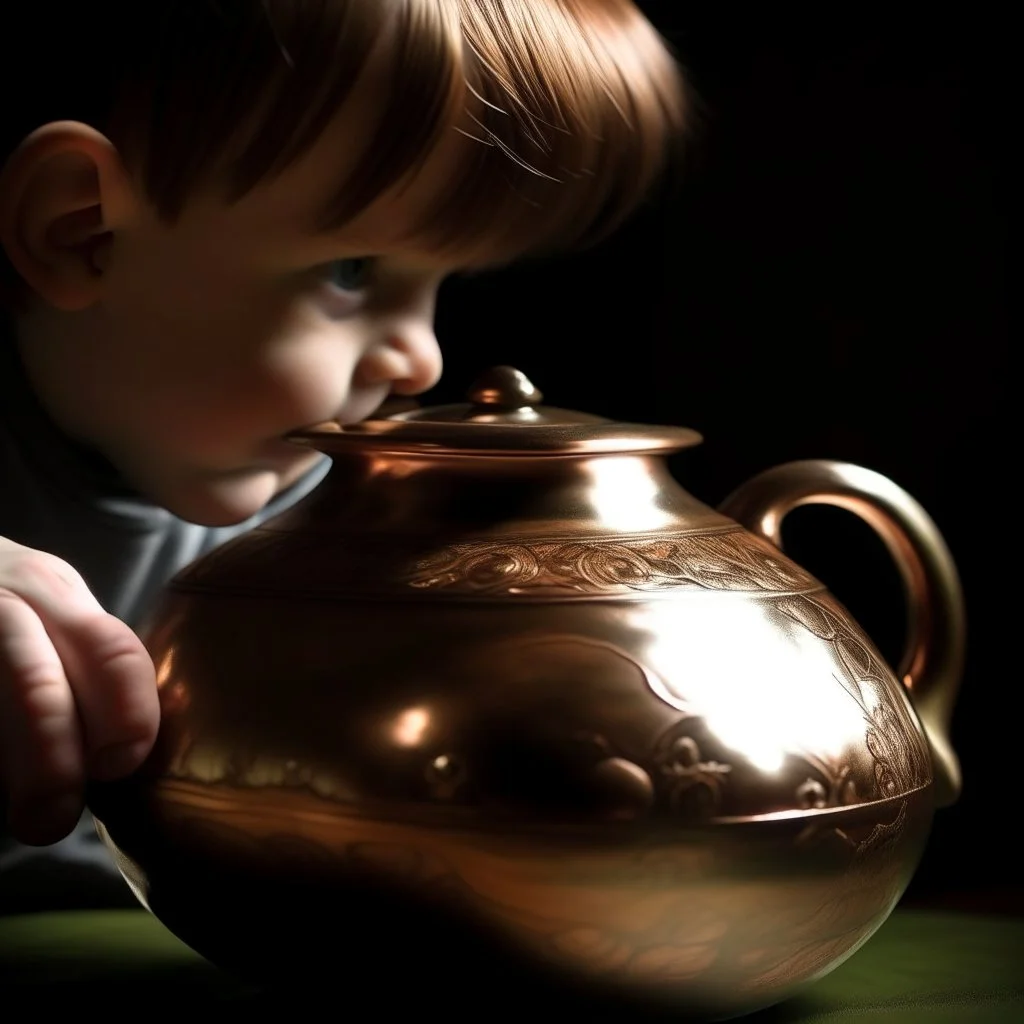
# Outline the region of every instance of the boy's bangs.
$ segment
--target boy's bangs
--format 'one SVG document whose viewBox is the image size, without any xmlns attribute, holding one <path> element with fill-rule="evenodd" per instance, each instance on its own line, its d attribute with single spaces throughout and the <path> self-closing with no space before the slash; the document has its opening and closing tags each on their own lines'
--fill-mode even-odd
<svg viewBox="0 0 1024 1024">
<path fill-rule="evenodd" d="M 636 206 L 664 164 L 684 121 L 682 76 L 662 40 L 630 0 L 310 0 L 213 1 L 166 7 L 170 11 L 120 114 L 120 146 L 136 142 L 146 188 L 164 217 L 175 220 L 196 185 L 215 176 L 226 182 L 230 199 L 238 199 L 303 156 L 343 108 L 373 60 L 376 125 L 356 142 L 360 154 L 322 213 L 321 228 L 336 230 L 420 168 L 445 138 L 458 131 L 469 143 L 436 202 L 423 215 L 410 240 L 444 251 L 497 250 L 506 258 L 591 241 L 612 229 Z"/>
</svg>

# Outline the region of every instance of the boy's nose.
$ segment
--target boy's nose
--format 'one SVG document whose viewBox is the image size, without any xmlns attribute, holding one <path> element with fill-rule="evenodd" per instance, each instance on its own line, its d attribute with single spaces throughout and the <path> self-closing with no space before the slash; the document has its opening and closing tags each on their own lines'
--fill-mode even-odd
<svg viewBox="0 0 1024 1024">
<path fill-rule="evenodd" d="M 379 342 L 366 352 L 356 370 L 357 382 L 365 385 L 388 383 L 394 393 L 401 395 L 414 395 L 428 390 L 436 384 L 441 375 L 442 361 L 439 345 L 431 323 L 413 321 L 400 325 L 391 325 Z"/>
</svg>

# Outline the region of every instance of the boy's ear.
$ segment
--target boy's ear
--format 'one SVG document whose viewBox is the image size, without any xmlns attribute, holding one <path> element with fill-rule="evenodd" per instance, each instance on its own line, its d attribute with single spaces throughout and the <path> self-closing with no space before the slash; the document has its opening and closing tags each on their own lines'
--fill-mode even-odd
<svg viewBox="0 0 1024 1024">
<path fill-rule="evenodd" d="M 64 121 L 44 125 L 23 140 L 0 171 L 0 240 L 11 263 L 29 288 L 50 305 L 64 311 L 83 310 L 98 300 L 102 290 L 104 269 L 114 232 L 136 214 L 135 191 L 116 147 L 105 136 L 83 123 Z"/>
</svg>

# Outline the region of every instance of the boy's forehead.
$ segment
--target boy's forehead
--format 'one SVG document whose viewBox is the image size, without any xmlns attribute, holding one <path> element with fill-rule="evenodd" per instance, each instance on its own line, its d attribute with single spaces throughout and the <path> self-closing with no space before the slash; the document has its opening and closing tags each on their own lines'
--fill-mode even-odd
<svg viewBox="0 0 1024 1024">
<path fill-rule="evenodd" d="M 315 144 L 278 176 L 258 186 L 238 204 L 242 214 L 267 231 L 304 238 L 312 244 L 364 250 L 364 255 L 382 255 L 396 248 L 405 251 L 421 248 L 426 257 L 430 248 L 409 238 L 446 194 L 446 188 L 468 156 L 468 147 L 480 145 L 449 125 L 436 143 L 405 179 L 386 189 L 340 228 L 322 228 L 323 213 L 348 181 L 374 139 L 376 128 L 373 105 L 348 102 L 325 129 Z M 484 243 L 455 261 L 461 264 L 491 265 L 502 262 L 502 255 Z"/>
</svg>

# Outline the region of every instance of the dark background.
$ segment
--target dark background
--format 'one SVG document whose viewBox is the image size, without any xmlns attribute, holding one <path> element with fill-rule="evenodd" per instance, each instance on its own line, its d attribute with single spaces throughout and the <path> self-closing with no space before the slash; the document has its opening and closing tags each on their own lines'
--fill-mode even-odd
<svg viewBox="0 0 1024 1024">
<path fill-rule="evenodd" d="M 906 901 L 1024 911 L 1017 875 L 1012 745 L 1018 738 L 1019 670 L 1011 644 L 1015 562 L 1014 465 L 1010 460 L 1005 286 L 1007 85 L 1001 45 L 1009 26 L 986 21 L 982 9 L 874 21 L 858 11 L 780 14 L 777 9 L 648 2 L 641 5 L 676 48 L 697 95 L 697 112 L 680 191 L 645 210 L 611 240 L 591 252 L 482 279 L 452 281 L 442 294 L 438 328 L 447 361 L 445 380 L 427 400 L 459 400 L 478 370 L 506 362 L 526 371 L 550 403 L 626 420 L 690 425 L 706 436 L 704 446 L 674 458 L 676 477 L 701 500 L 715 505 L 751 474 L 786 460 L 821 457 L 850 460 L 882 472 L 913 494 L 935 518 L 960 566 L 968 605 L 971 644 L 952 736 L 962 761 L 966 788 L 958 805 L 938 813 L 930 845 Z M 837 594 L 893 663 L 902 651 L 904 611 L 897 573 L 874 534 L 844 511 L 800 509 L 787 519 L 786 549 Z"/>
</svg>

